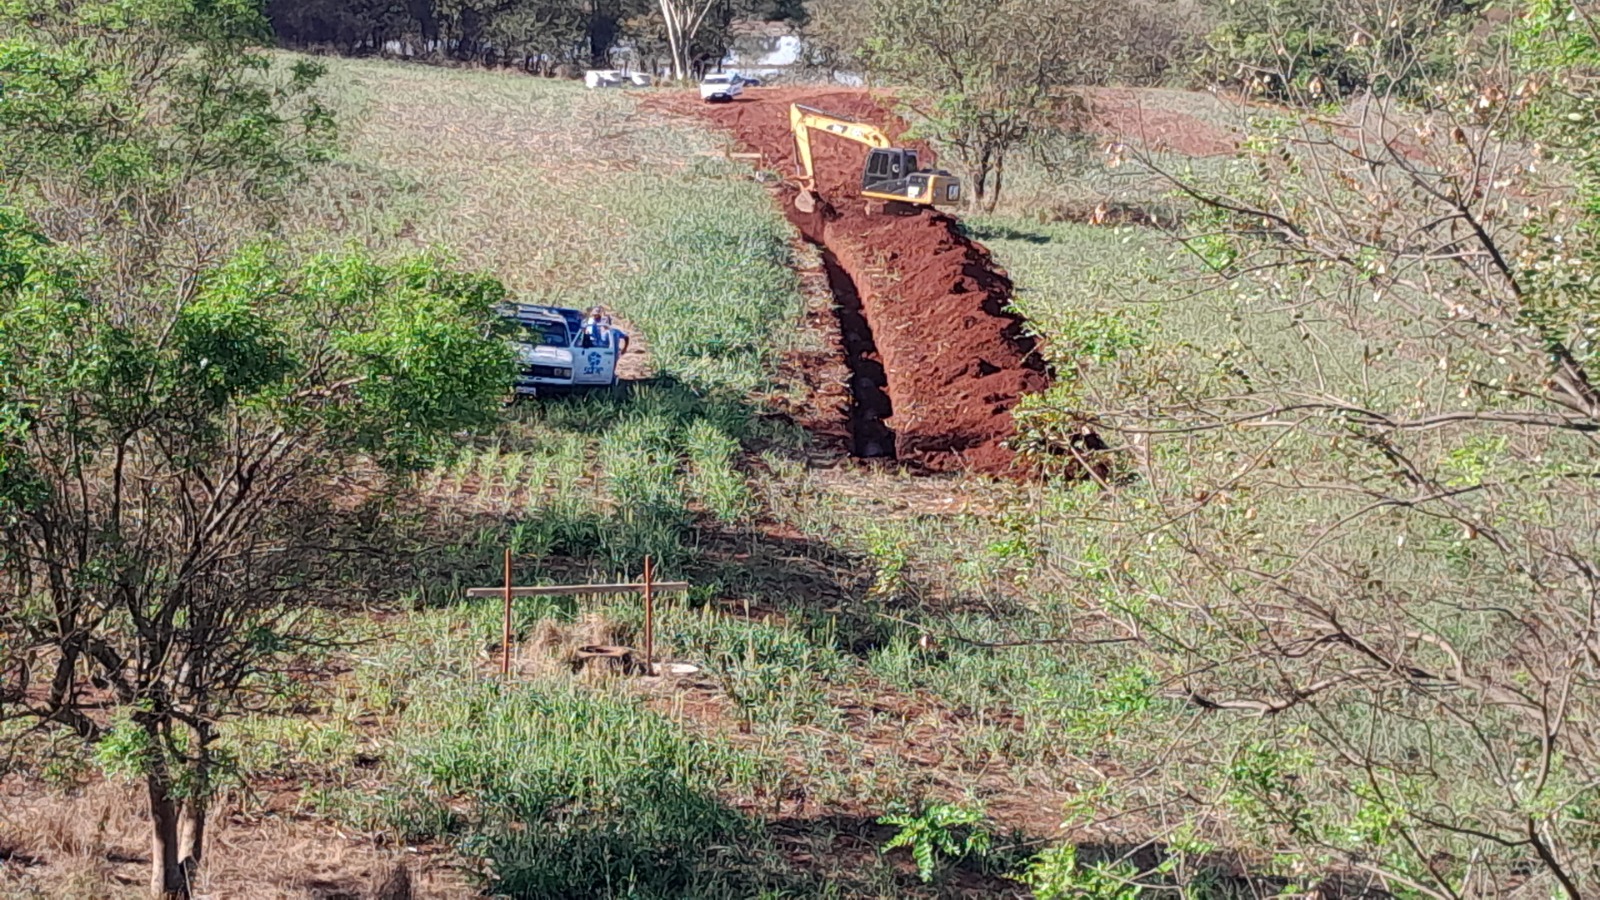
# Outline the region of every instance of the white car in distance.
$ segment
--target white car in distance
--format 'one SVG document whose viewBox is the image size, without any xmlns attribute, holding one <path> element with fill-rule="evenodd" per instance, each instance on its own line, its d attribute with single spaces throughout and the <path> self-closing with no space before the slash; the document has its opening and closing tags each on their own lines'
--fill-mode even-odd
<svg viewBox="0 0 1600 900">
<path fill-rule="evenodd" d="M 703 101 L 708 102 L 727 102 L 732 100 L 742 92 L 744 85 L 743 79 L 735 73 L 714 73 L 706 76 L 699 85 L 700 94 Z"/>
</svg>

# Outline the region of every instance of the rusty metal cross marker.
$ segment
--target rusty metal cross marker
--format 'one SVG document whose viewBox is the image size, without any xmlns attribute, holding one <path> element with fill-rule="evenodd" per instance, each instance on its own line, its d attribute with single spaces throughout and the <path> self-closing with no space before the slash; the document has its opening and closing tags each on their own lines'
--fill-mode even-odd
<svg viewBox="0 0 1600 900">
<path fill-rule="evenodd" d="M 644 633 L 646 673 L 654 673 L 654 597 L 659 592 L 686 592 L 690 586 L 688 582 L 654 582 L 653 558 L 645 557 L 643 580 L 638 583 L 536 586 L 517 587 L 512 584 L 512 553 L 508 547 L 504 555 L 504 579 L 501 587 L 469 588 L 466 593 L 469 598 L 502 597 L 503 603 L 501 677 L 509 679 L 511 643 L 512 604 L 515 597 L 547 596 L 608 595 L 635 593 L 643 593 L 645 618 Z"/>
</svg>

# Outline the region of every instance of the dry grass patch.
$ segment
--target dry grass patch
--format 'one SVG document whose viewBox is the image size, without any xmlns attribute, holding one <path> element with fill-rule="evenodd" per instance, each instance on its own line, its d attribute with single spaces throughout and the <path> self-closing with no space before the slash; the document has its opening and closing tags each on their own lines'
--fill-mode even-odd
<svg viewBox="0 0 1600 900">
<path fill-rule="evenodd" d="M 513 291 L 578 305 L 590 301 L 560 296 L 592 285 L 601 273 L 625 265 L 628 245 L 639 236 L 635 218 L 604 198 L 613 184 L 633 184 L 650 200 L 671 203 L 673 190 L 661 186 L 662 179 L 684 171 L 695 153 L 714 145 L 709 136 L 638 108 L 633 99 L 618 92 L 588 91 L 576 84 L 491 73 L 353 60 L 329 60 L 332 89 L 346 122 L 347 157 L 341 167 L 320 175 L 305 198 L 309 221 L 325 220 L 331 210 L 352 206 L 351 213 L 327 224 L 372 240 L 449 248 L 468 266 L 495 272 Z"/>
<path fill-rule="evenodd" d="M 210 831 L 197 891 L 200 896 L 284 900 L 426 897 L 447 900 L 479 896 L 466 877 L 438 853 L 410 850 L 394 853 L 318 819 L 296 815 L 260 819 L 241 815 L 237 803 L 218 809 Z M 52 898 L 144 898 L 147 894 L 149 828 L 142 791 L 136 787 L 98 780 L 73 791 L 22 790 L 20 785 L 9 786 L 11 797 L 0 814 L 0 896 Z"/>
</svg>

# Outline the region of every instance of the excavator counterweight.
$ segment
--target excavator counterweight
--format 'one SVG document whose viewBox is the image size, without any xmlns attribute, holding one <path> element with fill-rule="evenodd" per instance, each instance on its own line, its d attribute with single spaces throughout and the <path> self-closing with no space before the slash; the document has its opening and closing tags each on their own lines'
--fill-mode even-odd
<svg viewBox="0 0 1600 900">
<path fill-rule="evenodd" d="M 958 178 L 943 170 L 919 168 L 916 151 L 894 147 L 886 135 L 875 126 L 794 103 L 791 107 L 791 124 L 798 154 L 800 190 L 795 199 L 796 208 L 805 213 L 815 212 L 818 202 L 811 139 L 812 130 L 830 134 L 870 147 L 861 180 L 861 196 L 890 203 L 898 203 L 920 208 L 956 204 L 961 200 L 961 184 Z"/>
</svg>

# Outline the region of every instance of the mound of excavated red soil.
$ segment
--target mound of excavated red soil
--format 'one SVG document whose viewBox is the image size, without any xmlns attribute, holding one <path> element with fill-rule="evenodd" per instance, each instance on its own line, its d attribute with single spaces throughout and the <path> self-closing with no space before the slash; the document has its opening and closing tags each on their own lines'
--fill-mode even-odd
<svg viewBox="0 0 1600 900">
<path fill-rule="evenodd" d="M 812 143 L 819 191 L 832 208 L 809 216 L 793 209 L 793 184 L 781 188 L 783 208 L 805 237 L 823 248 L 843 330 L 841 349 L 851 362 L 855 408 L 851 415 L 857 455 L 874 456 L 891 447 L 899 460 L 932 471 L 969 470 L 994 474 L 1010 473 L 1015 458 L 1000 444 L 1014 433 L 1011 411 L 1022 394 L 1045 389 L 1049 380 L 1018 318 L 1005 310 L 1013 289 L 1007 275 L 994 264 L 986 249 L 962 235 L 955 220 L 940 213 L 869 213 L 857 193 L 867 148 L 823 134 L 813 134 Z M 798 102 L 833 114 L 871 121 L 893 135 L 904 127 L 864 90 L 823 91 L 759 89 L 732 103 L 708 106 L 689 93 L 663 94 L 651 102 L 669 110 L 706 118 L 731 131 L 744 146 L 763 154 L 765 166 L 788 176 L 795 175 L 795 151 L 788 118 L 791 103 Z M 877 432 L 883 424 L 893 432 L 888 437 Z M 926 147 L 917 147 L 932 162 Z"/>
<path fill-rule="evenodd" d="M 1018 318 L 1005 310 L 1013 289 L 1005 273 L 996 267 L 986 249 L 956 234 L 948 217 L 925 215 L 901 218 L 845 219 L 826 223 L 824 241 L 844 269 L 855 273 L 856 287 L 886 373 L 899 458 L 938 469 L 967 468 L 990 473 L 1006 472 L 1013 464 L 1013 455 L 999 445 L 1014 433 L 1011 411 L 1022 394 L 1043 391 L 1049 383 Z"/>
</svg>

